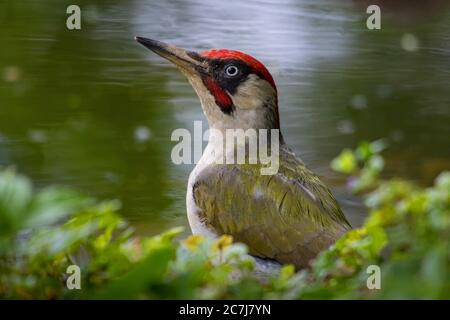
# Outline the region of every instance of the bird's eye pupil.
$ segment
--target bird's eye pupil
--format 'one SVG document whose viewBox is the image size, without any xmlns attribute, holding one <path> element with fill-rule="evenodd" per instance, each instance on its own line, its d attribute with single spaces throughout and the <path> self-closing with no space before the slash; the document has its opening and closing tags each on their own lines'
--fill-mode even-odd
<svg viewBox="0 0 450 320">
<path fill-rule="evenodd" d="M 235 66 L 228 66 L 225 70 L 226 74 L 229 76 L 235 76 L 239 73 L 239 69 Z"/>
</svg>

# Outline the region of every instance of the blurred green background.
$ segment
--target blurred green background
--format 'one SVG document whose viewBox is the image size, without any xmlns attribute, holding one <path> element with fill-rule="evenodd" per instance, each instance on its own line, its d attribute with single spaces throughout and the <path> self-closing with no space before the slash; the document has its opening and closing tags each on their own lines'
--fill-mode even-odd
<svg viewBox="0 0 450 320">
<path fill-rule="evenodd" d="M 168 63 L 137 44 L 132 38 L 137 35 L 158 39 L 194 50 L 216 47 L 244 50 L 262 60 L 272 72 L 279 88 L 281 123 L 287 143 L 333 190 L 350 221 L 357 227 L 365 216 L 365 210 L 359 200 L 347 194 L 344 179 L 329 169 L 329 161 L 344 148 L 355 145 L 358 141 L 388 138 L 390 147 L 385 155 L 389 170 L 385 175 L 405 177 L 424 185 L 430 184 L 439 172 L 450 169 L 450 4 L 446 1 L 375 1 L 382 9 L 382 30 L 369 31 L 365 25 L 368 1 L 294 0 L 236 1 L 170 0 L 166 1 L 122 0 L 84 1 L 46 0 L 3 0 L 0 5 L 0 166 L 14 166 L 41 186 L 52 184 L 70 185 L 98 198 L 119 198 L 123 204 L 122 212 L 140 234 L 156 234 L 172 226 L 187 225 L 185 214 L 185 191 L 188 175 L 193 166 L 175 166 L 170 159 L 172 130 L 183 127 L 192 130 L 194 120 L 204 120 L 197 98 L 185 79 Z M 77 3 L 82 9 L 82 30 L 69 31 L 66 27 L 66 7 Z"/>
</svg>

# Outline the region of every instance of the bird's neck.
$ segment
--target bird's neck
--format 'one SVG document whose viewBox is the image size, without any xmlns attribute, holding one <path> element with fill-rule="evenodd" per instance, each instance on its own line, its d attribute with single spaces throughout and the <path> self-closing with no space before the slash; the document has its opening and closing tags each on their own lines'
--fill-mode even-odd
<svg viewBox="0 0 450 320">
<path fill-rule="evenodd" d="M 203 154 L 202 159 L 207 162 L 226 163 L 242 164 L 242 158 L 239 158 L 239 154 L 244 156 L 244 163 L 251 163 L 251 157 L 255 156 L 258 159 L 279 153 L 280 148 L 285 144 L 283 137 L 279 129 L 230 129 L 222 130 L 215 128 L 210 128 L 208 144 Z M 226 159 L 234 159 L 236 162 L 230 162 Z"/>
</svg>

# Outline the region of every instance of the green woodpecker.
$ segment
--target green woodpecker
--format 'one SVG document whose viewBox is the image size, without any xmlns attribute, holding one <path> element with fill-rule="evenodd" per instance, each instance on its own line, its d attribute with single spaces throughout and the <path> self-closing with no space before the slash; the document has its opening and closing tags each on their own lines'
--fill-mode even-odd
<svg viewBox="0 0 450 320">
<path fill-rule="evenodd" d="M 260 270 L 268 270 L 283 264 L 291 263 L 298 269 L 306 267 L 319 252 L 327 248 L 351 228 L 333 195 L 323 182 L 304 165 L 287 146 L 279 132 L 279 166 L 276 175 L 261 175 L 261 164 L 221 164 L 213 159 L 220 153 L 215 152 L 218 143 L 225 144 L 212 134 L 200 160 L 190 175 L 187 192 L 187 208 L 189 222 L 193 233 L 211 236 L 226 234 L 247 245 Z M 199 53 L 189 51 L 151 39 L 135 37 L 139 43 L 176 65 L 188 79 L 198 96 L 210 128 L 222 133 L 221 138 L 226 137 L 226 129 L 280 129 L 277 90 L 272 76 L 263 64 L 254 58 L 239 51 L 220 49 L 207 50 Z"/>
</svg>

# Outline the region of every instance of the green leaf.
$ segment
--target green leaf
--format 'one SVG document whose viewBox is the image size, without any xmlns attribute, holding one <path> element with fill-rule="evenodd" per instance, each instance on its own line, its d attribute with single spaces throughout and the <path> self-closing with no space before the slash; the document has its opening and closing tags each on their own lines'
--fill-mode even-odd
<svg viewBox="0 0 450 320">
<path fill-rule="evenodd" d="M 350 174 L 354 172 L 357 168 L 357 161 L 355 156 L 351 150 L 345 148 L 337 158 L 333 159 L 331 166 L 335 171 L 345 174 Z"/>
<path fill-rule="evenodd" d="M 0 237 L 4 236 L 8 236 L 22 229 L 26 223 L 30 202 L 32 199 L 32 185 L 28 178 L 17 174 L 12 170 L 7 170 L 5 171 L 0 171 Z"/>
<path fill-rule="evenodd" d="M 70 189 L 51 187 L 43 190 L 36 195 L 31 203 L 29 215 L 25 225 L 27 227 L 32 228 L 51 225 L 67 217 L 74 212 L 89 204 L 91 200 Z"/>
<path fill-rule="evenodd" d="M 156 246 L 150 251 L 144 260 L 137 265 L 129 272 L 119 279 L 115 280 L 94 296 L 94 298 L 101 299 L 128 299 L 137 298 L 146 293 L 150 295 L 152 294 L 151 289 L 153 285 L 156 285 L 162 282 L 169 266 L 169 262 L 173 260 L 175 256 L 175 246 L 165 243 L 160 243 L 160 246 L 156 247 Z M 147 293 L 146 289 L 150 290 Z"/>
</svg>

